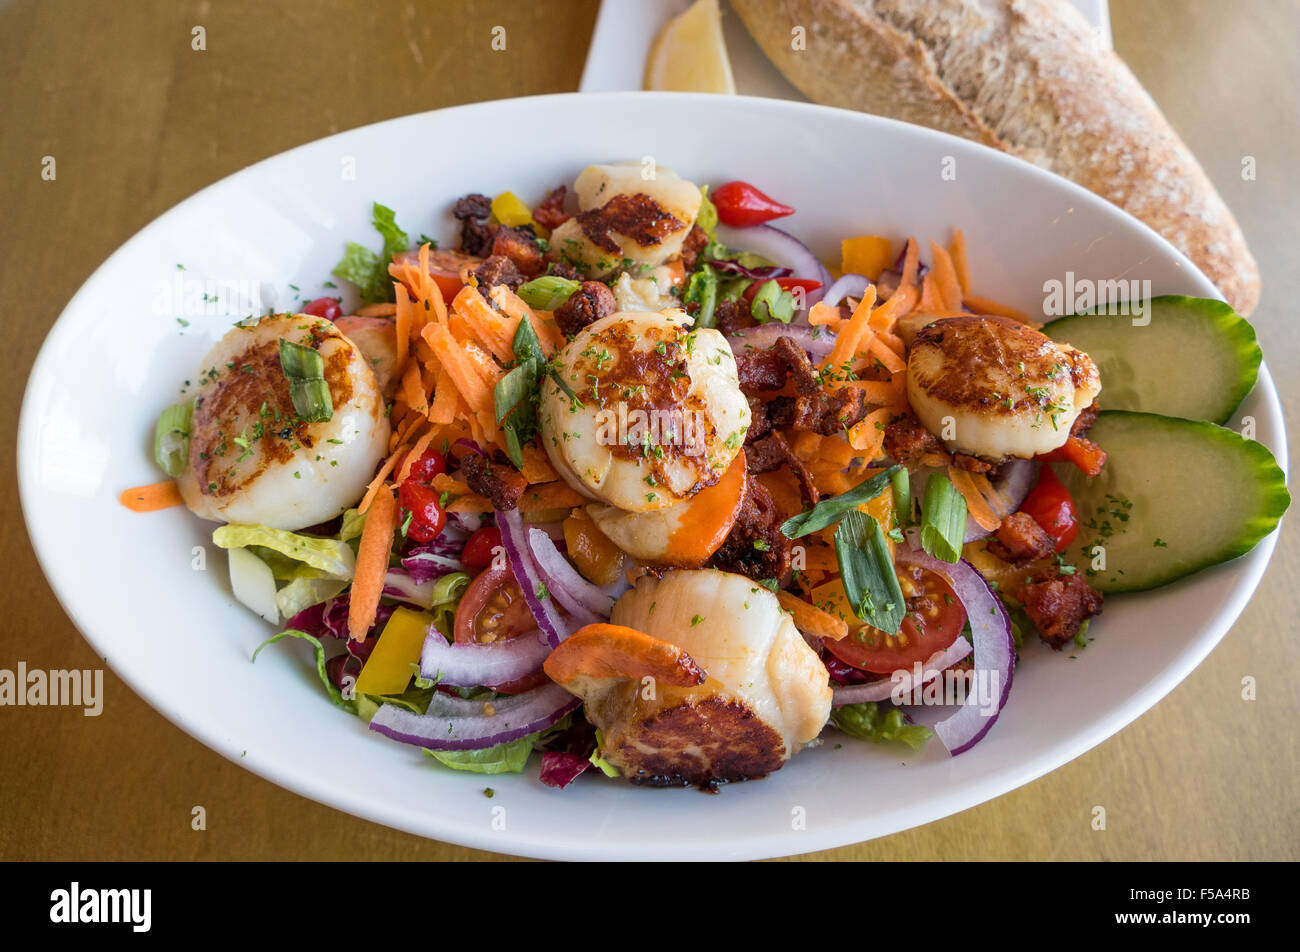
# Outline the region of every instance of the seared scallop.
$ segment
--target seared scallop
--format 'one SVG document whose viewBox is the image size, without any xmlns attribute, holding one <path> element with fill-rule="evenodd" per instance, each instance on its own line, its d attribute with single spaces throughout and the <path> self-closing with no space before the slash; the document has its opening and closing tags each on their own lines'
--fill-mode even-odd
<svg viewBox="0 0 1300 952">
<path fill-rule="evenodd" d="M 745 577 L 709 569 L 670 572 L 660 578 L 645 576 L 616 603 L 608 626 L 597 626 L 599 638 L 586 638 L 582 629 L 553 653 L 545 665 L 549 674 L 585 702 L 585 715 L 602 733 L 602 756 L 632 782 L 655 785 L 709 784 L 762 777 L 776 770 L 818 735 L 829 717 L 832 695 L 826 668 L 804 640 L 774 594 Z"/>
<path fill-rule="evenodd" d="M 910 405 L 923 425 L 943 440 L 948 450 L 993 460 L 1009 457 L 1029 458 L 1064 445 L 1077 415 L 1092 403 L 1102 388 L 1097 368 L 1088 355 L 1015 321 L 995 316 L 972 316 L 940 320 L 920 329 L 908 355 L 907 388 Z"/>
<path fill-rule="evenodd" d="M 176 480 L 187 507 L 204 519 L 296 530 L 329 520 L 357 502 L 387 450 L 390 431 L 383 396 L 363 352 L 327 320 L 307 315 L 277 315 L 235 326 L 209 353 L 197 372 L 200 383 L 191 425 L 189 468 Z M 324 376 L 332 401 L 332 417 L 326 422 L 307 422 L 297 416 L 280 358 L 280 338 L 315 349 L 323 358 Z"/>
<path fill-rule="evenodd" d="M 724 337 L 714 329 L 691 330 L 691 319 L 681 311 L 661 312 L 618 312 L 590 324 L 557 354 L 554 364 L 563 386 L 551 376 L 543 382 L 539 415 L 543 444 L 556 470 L 580 494 L 623 510 L 642 513 L 666 508 L 719 481 L 741 449 L 750 417 L 748 402 L 739 387 L 735 359 Z"/>
<path fill-rule="evenodd" d="M 653 269 L 678 252 L 693 224 L 702 201 L 698 187 L 665 167 L 650 167 L 636 161 L 588 167 L 576 179 L 575 186 L 580 212 L 553 231 L 551 244 L 561 255 L 594 277 L 603 277 L 628 264 Z"/>
</svg>

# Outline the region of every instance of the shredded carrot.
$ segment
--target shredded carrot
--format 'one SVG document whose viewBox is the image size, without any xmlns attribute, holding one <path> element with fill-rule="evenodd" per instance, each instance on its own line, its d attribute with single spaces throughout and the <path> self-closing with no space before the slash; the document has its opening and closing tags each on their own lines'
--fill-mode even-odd
<svg viewBox="0 0 1300 952">
<path fill-rule="evenodd" d="M 132 511 L 139 513 L 156 511 L 185 504 L 174 481 L 167 480 L 160 482 L 131 488 L 123 491 L 119 496 L 119 503 Z"/>
<path fill-rule="evenodd" d="M 401 485 L 408 477 L 412 468 L 424 453 L 437 434 L 436 429 L 430 429 L 417 439 L 406 455 L 395 482 L 397 485 Z"/>
<path fill-rule="evenodd" d="M 990 531 L 996 530 L 1001 524 L 1001 520 L 991 508 L 979 490 L 970 472 L 950 464 L 947 469 L 948 475 L 954 486 L 966 500 L 968 512 L 983 529 Z"/>
<path fill-rule="evenodd" d="M 401 392 L 410 410 L 422 415 L 427 413 L 427 405 L 428 401 L 425 395 L 418 365 L 414 362 L 408 362 L 401 381 Z"/>
<path fill-rule="evenodd" d="M 906 369 L 906 363 L 898 353 L 886 343 L 885 339 L 879 335 L 875 335 L 867 345 L 867 352 L 877 359 L 892 373 L 897 373 Z"/>
<path fill-rule="evenodd" d="M 387 571 L 394 532 L 397 504 L 391 489 L 386 487 L 377 493 L 369 510 L 359 543 L 356 566 L 349 597 L 348 629 L 351 640 L 363 641 L 374 622 Z"/>
<path fill-rule="evenodd" d="M 458 395 L 455 389 L 450 376 L 445 369 L 440 367 L 438 373 L 438 377 L 434 389 L 434 397 L 427 416 L 434 424 L 449 424 L 455 420 L 458 401 Z"/>
<path fill-rule="evenodd" d="M 886 407 L 873 411 L 851 427 L 849 433 L 849 442 L 853 449 L 865 454 L 869 458 L 873 457 L 882 446 L 884 437 L 884 428 L 893 416 L 893 411 Z"/>
<path fill-rule="evenodd" d="M 966 305 L 973 311 L 978 314 L 1001 316 L 1013 319 L 1031 326 L 1036 326 L 1026 313 L 985 298 L 973 296 L 966 296 L 965 301 Z"/>
<path fill-rule="evenodd" d="M 476 414 L 486 410 L 490 415 L 492 406 L 492 394 L 472 365 L 462 349 L 443 325 L 431 322 L 424 327 L 422 334 L 452 379 L 452 383 Z"/>
<path fill-rule="evenodd" d="M 406 446 L 400 446 L 390 455 L 368 487 L 367 491 L 358 507 L 358 511 L 362 514 L 367 514 L 374 500 L 378 494 L 385 480 L 395 467 L 406 450 Z"/>
<path fill-rule="evenodd" d="M 847 324 L 838 336 L 831 352 L 822 366 L 825 369 L 841 367 L 852 362 L 860 350 L 864 350 L 870 338 L 866 335 L 875 336 L 870 330 L 868 322 L 875 299 L 875 288 L 870 286 Z M 837 386 L 837 382 L 831 382 L 832 389 Z"/>
<path fill-rule="evenodd" d="M 790 612 L 795 625 L 800 632 L 834 640 L 840 640 L 848 635 L 848 627 L 846 621 L 819 609 L 808 602 L 788 592 L 778 591 L 777 596 L 782 608 Z"/>
<path fill-rule="evenodd" d="M 899 406 L 905 400 L 904 393 L 905 376 L 898 374 L 891 377 L 890 381 L 877 381 L 863 380 L 850 382 L 849 386 L 862 390 L 868 403 L 876 405 Z"/>
<path fill-rule="evenodd" d="M 898 319 L 911 312 L 915 307 L 919 298 L 919 293 L 917 289 L 910 286 L 906 287 L 901 286 L 877 310 L 881 327 L 892 328 Z"/>
<path fill-rule="evenodd" d="M 961 285 L 953 262 L 947 250 L 931 239 L 929 245 L 932 258 L 932 272 L 941 298 L 945 307 L 952 310 L 960 309 L 963 296 Z"/>
<path fill-rule="evenodd" d="M 922 277 L 920 298 L 916 306 L 915 310 L 926 312 L 945 307 L 933 270 L 928 272 Z"/>
<path fill-rule="evenodd" d="M 909 237 L 904 256 L 904 262 L 899 285 L 899 289 L 906 288 L 915 288 L 919 265 L 919 247 L 914 237 Z"/>
<path fill-rule="evenodd" d="M 565 338 L 553 318 L 543 319 L 519 297 L 506 286 L 499 285 L 491 288 L 490 295 L 492 300 L 503 312 L 512 317 L 529 320 L 541 343 L 544 356 L 549 357 L 565 343 Z"/>
<path fill-rule="evenodd" d="M 543 484 L 553 482 L 560 477 L 551 464 L 547 454 L 543 451 L 530 444 L 522 447 L 522 463 L 521 472 L 530 484 Z"/>
<path fill-rule="evenodd" d="M 354 316 L 365 317 L 386 317 L 395 315 L 398 306 L 394 303 L 382 302 L 365 305 L 357 309 Z"/>
<path fill-rule="evenodd" d="M 405 285 L 399 283 L 395 289 L 397 302 L 396 307 L 395 333 L 396 339 L 396 367 L 400 370 L 404 369 L 407 360 L 410 337 L 410 330 L 413 318 L 412 314 L 413 306 Z"/>
<path fill-rule="evenodd" d="M 955 229 L 950 249 L 950 254 L 961 289 L 963 298 L 970 294 L 970 274 L 964 235 L 961 229 Z"/>
<path fill-rule="evenodd" d="M 834 327 L 842 323 L 839 307 L 828 305 L 822 302 L 818 302 L 811 307 L 808 317 L 809 323 L 814 326 L 827 325 Z"/>
</svg>

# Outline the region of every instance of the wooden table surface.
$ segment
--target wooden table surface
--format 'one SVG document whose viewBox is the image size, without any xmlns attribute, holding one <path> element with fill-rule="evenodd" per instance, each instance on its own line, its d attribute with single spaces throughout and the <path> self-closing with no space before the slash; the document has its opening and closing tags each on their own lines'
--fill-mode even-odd
<svg viewBox="0 0 1300 952">
<path fill-rule="evenodd" d="M 6 619 L 0 627 L 0 668 L 83 668 L 99 662 L 60 608 L 35 561 L 19 510 L 14 459 L 17 420 L 27 373 L 49 327 L 72 294 L 107 255 L 153 218 L 197 189 L 258 160 L 338 130 L 448 104 L 577 89 L 598 0 L 455 2 L 281 2 L 184 0 L 19 0 L 0 6 L 0 294 L 9 331 L 0 390 L 0 546 Z M 1211 657 L 1165 700 L 1116 737 L 1043 779 L 960 815 L 886 838 L 804 857 L 810 859 L 1295 859 L 1300 853 L 1296 734 L 1300 697 L 1284 672 L 1299 670 L 1297 571 L 1300 543 L 1289 524 L 1255 599 Z M 215 754 L 165 720 L 108 671 L 103 716 L 89 719 L 73 708 L 0 708 L 0 859 L 485 859 L 493 855 L 422 839 L 342 814 L 275 786 Z M 1212 0 L 1111 0 L 1116 46 L 1194 150 L 1238 216 L 1264 272 L 1264 298 L 1254 320 L 1291 421 L 1298 420 L 1296 300 L 1300 299 L 1299 67 L 1300 4 L 1261 0 L 1224 6 Z M 507 27 L 507 54 L 491 51 L 491 29 Z M 42 156 L 57 158 L 57 180 L 41 181 Z M 1093 805 L 1107 808 L 1107 830 L 1091 829 Z M 191 808 L 205 806 L 207 830 L 191 830 Z M 1257 700 L 1240 697 L 1245 676 L 1258 680 Z M 193 27 L 206 30 L 206 51 L 191 49 Z M 1255 158 L 1257 177 L 1242 180 L 1244 156 Z"/>
</svg>

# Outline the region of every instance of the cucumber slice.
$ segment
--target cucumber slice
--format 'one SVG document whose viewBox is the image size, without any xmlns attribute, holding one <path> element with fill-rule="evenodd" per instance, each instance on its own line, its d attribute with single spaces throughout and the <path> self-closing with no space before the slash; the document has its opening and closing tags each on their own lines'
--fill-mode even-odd
<svg viewBox="0 0 1300 952">
<path fill-rule="evenodd" d="M 1098 366 L 1103 387 L 1099 403 L 1109 409 L 1141 411 L 1225 424 L 1255 382 L 1262 355 L 1252 326 L 1221 301 L 1180 296 L 1160 296 L 1149 300 L 1141 321 L 1149 317 L 1149 324 L 1135 326 L 1131 315 L 1081 314 L 1052 321 L 1041 329 L 1049 337 L 1069 344 L 1089 354 Z"/>
<path fill-rule="evenodd" d="M 1158 587 L 1209 566 L 1243 555 L 1274 528 L 1291 501 L 1283 474 L 1267 447 L 1218 425 L 1145 413 L 1107 410 L 1100 413 L 1088 436 L 1109 454 L 1101 475 L 1089 479 L 1072 465 L 1054 464 L 1055 471 L 1074 497 L 1080 524 L 1079 535 L 1064 556 L 1088 577 L 1089 584 L 1103 592 L 1139 591 Z M 1104 546 L 1105 566 L 1101 569 L 1093 546 Z"/>
</svg>

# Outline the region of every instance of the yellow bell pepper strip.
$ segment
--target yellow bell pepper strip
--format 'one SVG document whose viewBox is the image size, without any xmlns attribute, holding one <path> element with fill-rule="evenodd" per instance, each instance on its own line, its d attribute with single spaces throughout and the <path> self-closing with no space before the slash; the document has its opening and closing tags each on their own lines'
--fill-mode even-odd
<svg viewBox="0 0 1300 952">
<path fill-rule="evenodd" d="M 881 273 L 891 265 L 894 260 L 891 242 L 886 238 L 878 236 L 862 236 L 842 240 L 841 244 L 842 266 L 841 271 L 845 274 L 854 273 L 863 275 L 873 282 L 877 281 Z"/>
<path fill-rule="evenodd" d="M 399 694 L 406 690 L 413 673 L 412 664 L 418 664 L 425 638 L 433 621 L 432 615 L 399 607 L 392 614 L 359 676 L 354 688 L 356 694 L 381 695 Z"/>
</svg>

